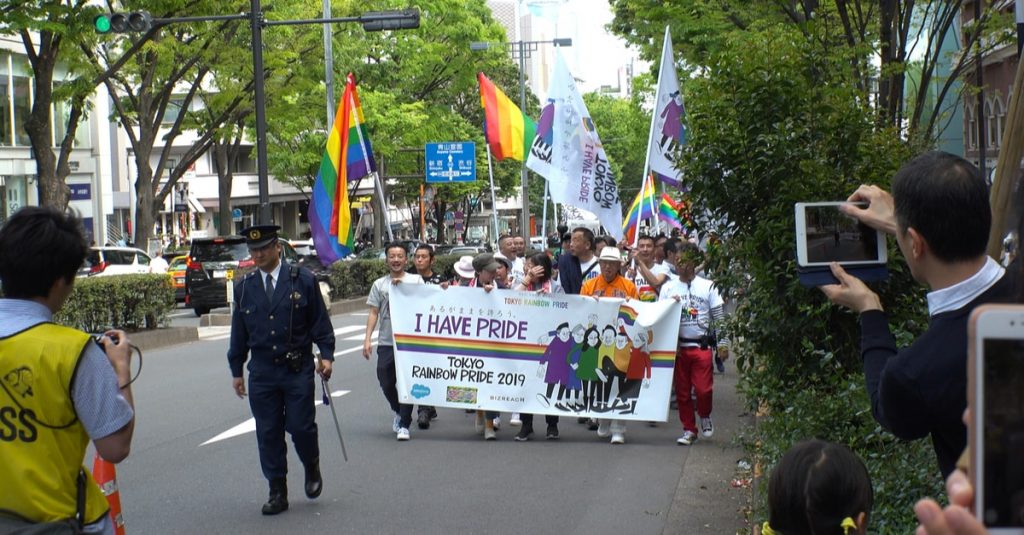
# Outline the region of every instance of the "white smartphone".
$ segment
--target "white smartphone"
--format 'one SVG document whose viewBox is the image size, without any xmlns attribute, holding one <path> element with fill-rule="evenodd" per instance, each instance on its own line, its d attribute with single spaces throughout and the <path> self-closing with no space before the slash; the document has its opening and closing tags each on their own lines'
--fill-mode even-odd
<svg viewBox="0 0 1024 535">
<path fill-rule="evenodd" d="M 969 346 L 968 387 L 970 462 L 970 476 L 973 481 L 975 498 L 974 511 L 977 518 L 994 534 L 1024 535 L 1024 305 L 983 305 L 973 311 L 968 324 Z"/>
<path fill-rule="evenodd" d="M 803 267 L 827 266 L 833 261 L 845 266 L 886 264 L 887 259 L 887 250 L 884 232 L 873 229 L 840 211 L 839 206 L 850 204 L 866 206 L 862 203 L 832 202 L 804 202 L 795 204 L 797 253 L 798 264 Z"/>
</svg>

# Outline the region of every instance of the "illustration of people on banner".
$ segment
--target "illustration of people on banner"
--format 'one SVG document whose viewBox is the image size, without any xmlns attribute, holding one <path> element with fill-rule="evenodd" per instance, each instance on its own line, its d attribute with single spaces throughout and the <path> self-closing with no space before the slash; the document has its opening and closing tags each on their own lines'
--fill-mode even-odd
<svg viewBox="0 0 1024 535">
<path fill-rule="evenodd" d="M 393 289 L 393 321 L 399 394 L 403 402 L 450 407 L 543 414 L 584 416 L 651 421 L 667 419 L 681 304 L 674 302 L 645 303 L 637 300 L 601 299 L 571 295 L 503 291 L 484 294 L 460 287 L 410 286 Z"/>
</svg>

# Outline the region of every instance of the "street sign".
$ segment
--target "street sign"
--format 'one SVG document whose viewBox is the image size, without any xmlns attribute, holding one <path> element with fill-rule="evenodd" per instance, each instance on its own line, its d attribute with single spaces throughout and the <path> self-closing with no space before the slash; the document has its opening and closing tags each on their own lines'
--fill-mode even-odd
<svg viewBox="0 0 1024 535">
<path fill-rule="evenodd" d="M 242 215 L 243 217 L 242 210 L 239 208 L 234 208 L 232 211 L 232 219 L 234 222 L 238 222 L 242 221 Z"/>
<path fill-rule="evenodd" d="M 476 180 L 475 142 L 444 142 L 442 143 L 426 143 L 425 150 L 426 183 L 472 182 Z"/>
</svg>

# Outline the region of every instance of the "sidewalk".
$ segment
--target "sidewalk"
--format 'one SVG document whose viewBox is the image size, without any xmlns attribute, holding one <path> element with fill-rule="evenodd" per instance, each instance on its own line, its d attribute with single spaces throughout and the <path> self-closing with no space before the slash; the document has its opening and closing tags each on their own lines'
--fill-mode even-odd
<svg viewBox="0 0 1024 535">
<path fill-rule="evenodd" d="M 719 535 L 751 532 L 745 518 L 746 511 L 750 506 L 751 491 L 749 470 L 742 472 L 736 468 L 739 460 L 747 460 L 744 451 L 734 440 L 740 430 L 753 424 L 753 416 L 744 412 L 741 397 L 736 390 L 738 373 L 732 362 L 728 362 L 726 374 L 714 376 L 714 403 L 712 415 L 715 425 L 715 436 L 710 439 L 699 439 L 690 449 L 663 532 L 665 535 L 706 533 Z"/>
</svg>

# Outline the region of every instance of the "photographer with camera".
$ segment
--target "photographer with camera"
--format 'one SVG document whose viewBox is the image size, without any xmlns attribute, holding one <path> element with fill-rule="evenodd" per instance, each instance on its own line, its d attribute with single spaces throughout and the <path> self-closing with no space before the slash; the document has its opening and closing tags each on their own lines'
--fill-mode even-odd
<svg viewBox="0 0 1024 535">
<path fill-rule="evenodd" d="M 114 533 L 114 526 L 104 494 L 81 464 L 90 438 L 98 454 L 109 462 L 118 463 L 129 455 L 135 422 L 130 381 L 130 346 L 124 331 L 108 330 L 98 343 L 87 333 L 53 323 L 52 315 L 60 310 L 72 291 L 76 274 L 89 251 L 79 218 L 48 207 L 24 207 L 7 220 L 0 229 L 0 273 L 4 296 L 0 301 L 0 409 L 5 425 L 0 429 L 0 478 L 6 490 L 0 493 L 0 528 L 11 528 L 26 523 L 60 523 L 67 529 L 85 530 L 91 533 Z"/>
<path fill-rule="evenodd" d="M 685 241 L 680 243 L 676 266 L 678 277 L 672 278 L 662 286 L 658 300 L 673 299 L 683 304 L 678 335 L 678 345 L 674 370 L 674 382 L 680 419 L 684 429 L 683 435 L 677 439 L 677 444 L 689 446 L 697 440 L 697 424 L 694 413 L 695 408 L 700 421 L 700 433 L 706 438 L 713 437 L 714 427 L 711 418 L 713 395 L 712 347 L 717 346 L 718 354 L 723 361 L 729 358 L 729 340 L 715 335 L 714 324 L 724 320 L 723 300 L 713 282 L 696 274 L 696 267 L 702 259 L 702 253 L 696 244 Z M 696 408 L 690 394 L 691 386 L 696 394 Z"/>
<path fill-rule="evenodd" d="M 908 347 L 898 350 L 878 295 L 835 263 L 830 269 L 839 283 L 820 287 L 822 292 L 833 302 L 860 314 L 861 346 L 866 388 L 875 420 L 899 438 L 910 440 L 930 436 L 942 475 L 947 478 L 954 470 L 956 460 L 967 445 L 966 428 L 960 418 L 967 405 L 967 326 L 970 313 L 979 304 L 1012 301 L 1017 281 L 985 253 L 992 219 L 988 189 L 977 168 L 963 158 L 937 150 L 919 156 L 902 166 L 892 180 L 892 195 L 875 186 L 861 186 L 847 200 L 869 203 L 867 207 L 847 206 L 842 211 L 875 229 L 894 235 L 914 279 L 930 287 L 927 296 L 929 328 Z"/>
<path fill-rule="evenodd" d="M 261 467 L 270 487 L 269 499 L 262 509 L 264 515 L 275 515 L 288 509 L 287 490 L 287 450 L 284 431 L 290 432 L 298 456 L 305 468 L 305 494 L 311 499 L 318 497 L 323 489 L 319 461 L 318 429 L 315 420 L 314 368 L 325 380 L 331 378 L 336 337 L 317 282 L 309 269 L 292 266 L 282 261 L 276 225 L 259 225 L 243 230 L 252 259 L 258 269 L 246 275 L 234 288 L 235 306 L 232 318 L 228 358 L 235 392 L 241 399 L 247 395 L 242 369 L 249 353 L 249 402 L 255 421 Z M 319 347 L 322 360 L 315 366 L 312 349 L 314 343 Z"/>
</svg>

